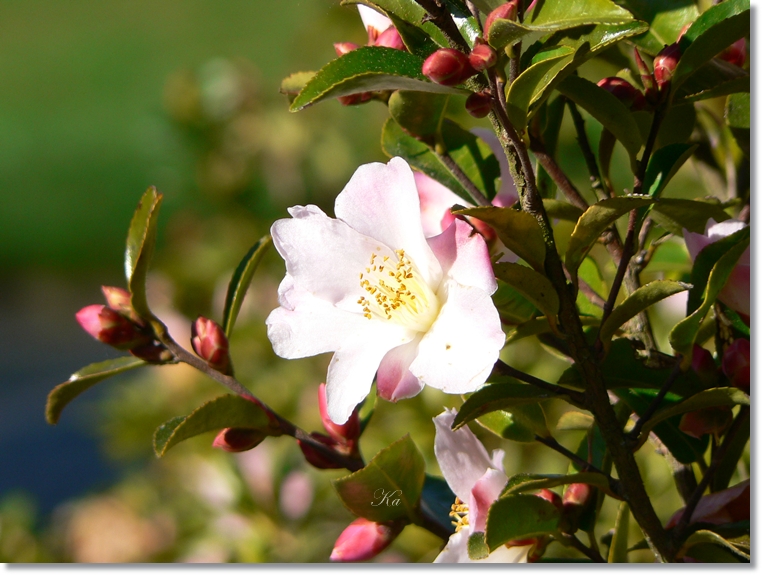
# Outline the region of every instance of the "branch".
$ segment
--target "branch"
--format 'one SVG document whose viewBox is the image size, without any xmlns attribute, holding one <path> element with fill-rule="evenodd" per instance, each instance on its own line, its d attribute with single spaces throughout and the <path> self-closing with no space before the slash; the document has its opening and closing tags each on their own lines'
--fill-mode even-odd
<svg viewBox="0 0 762 575">
<path fill-rule="evenodd" d="M 678 358 L 670 374 L 646 410 L 641 417 L 639 417 L 633 428 L 629 432 L 627 439 L 631 444 L 637 444 L 642 428 L 647 421 L 652 417 L 659 407 L 662 401 L 682 371 L 680 367 L 680 360 Z"/>
<path fill-rule="evenodd" d="M 440 0 L 415 0 L 418 4 L 426 10 L 429 16 L 428 20 L 432 21 L 442 32 L 445 36 L 452 48 L 459 49 L 467 54 L 471 52 L 471 48 L 463 37 L 448 10 L 441 4 Z"/>
<path fill-rule="evenodd" d="M 499 359 L 494 365 L 492 373 L 496 375 L 504 375 L 509 376 L 549 392 L 559 397 L 568 397 L 570 402 L 581 408 L 584 404 L 584 398 L 583 394 L 577 391 L 547 382 L 536 377 L 516 369 Z"/>
<path fill-rule="evenodd" d="M 566 97 L 566 102 L 571 114 L 575 128 L 579 145 L 587 166 L 591 181 L 591 186 L 594 191 L 600 192 L 604 198 L 611 198 L 611 192 L 606 185 L 601 176 L 595 156 L 588 140 L 583 119 L 575 103 Z"/>
<path fill-rule="evenodd" d="M 580 552 L 596 563 L 605 563 L 607 562 L 600 554 L 597 549 L 586 546 L 574 535 L 562 534 L 560 536 L 566 544 Z"/>
<path fill-rule="evenodd" d="M 467 191 L 476 204 L 480 206 L 492 206 L 491 202 L 487 199 L 449 154 L 444 147 L 437 146 L 434 152 L 439 159 L 456 178 Z"/>
</svg>

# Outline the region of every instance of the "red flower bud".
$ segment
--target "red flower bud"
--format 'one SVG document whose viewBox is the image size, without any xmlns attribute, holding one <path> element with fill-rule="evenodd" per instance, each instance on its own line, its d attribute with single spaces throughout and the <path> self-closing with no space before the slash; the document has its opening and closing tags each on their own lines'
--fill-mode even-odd
<svg viewBox="0 0 762 575">
<path fill-rule="evenodd" d="M 342 105 L 349 106 L 363 104 L 371 99 L 371 93 L 367 92 L 357 93 L 345 96 L 341 96 L 337 98 Z"/>
<path fill-rule="evenodd" d="M 511 0 L 495 9 L 488 15 L 484 25 L 484 33 L 485 37 L 488 37 L 490 29 L 495 19 L 516 20 L 517 14 L 517 0 Z"/>
<path fill-rule="evenodd" d="M 126 290 L 122 288 L 110 286 L 102 286 L 101 290 L 107 303 L 108 307 L 118 312 L 124 316 L 140 324 L 140 320 L 135 313 L 131 304 L 131 294 Z"/>
<path fill-rule="evenodd" d="M 212 447 L 218 448 L 228 452 L 242 452 L 252 449 L 261 443 L 268 435 L 256 429 L 238 428 L 225 428 L 218 433 L 213 442 Z"/>
<path fill-rule="evenodd" d="M 342 42 L 340 43 L 334 43 L 334 47 L 336 54 L 340 57 L 350 52 L 359 48 L 359 45 L 351 42 Z"/>
<path fill-rule="evenodd" d="M 594 500 L 595 492 L 590 485 L 582 483 L 574 483 L 567 486 L 563 496 L 563 516 L 569 526 L 569 532 L 575 532 L 580 518 L 590 503 Z"/>
<path fill-rule="evenodd" d="M 749 340 L 741 338 L 736 340 L 724 351 L 722 363 L 722 370 L 730 380 L 731 385 L 739 388 L 747 393 L 750 393 L 750 344 Z"/>
<path fill-rule="evenodd" d="M 345 467 L 343 465 L 334 461 L 307 443 L 300 440 L 296 440 L 303 453 L 308 463 L 319 469 L 340 469 Z M 310 437 L 319 442 L 333 449 L 341 445 L 335 439 L 319 433 L 313 432 Z"/>
<path fill-rule="evenodd" d="M 469 55 L 468 59 L 471 66 L 477 71 L 482 71 L 491 67 L 494 66 L 497 61 L 497 55 L 493 48 L 486 44 L 477 44 Z"/>
<path fill-rule="evenodd" d="M 641 109 L 645 103 L 643 94 L 636 88 L 627 81 L 618 77 L 608 77 L 599 81 L 597 85 L 609 92 L 622 102 L 628 109 Z"/>
<path fill-rule="evenodd" d="M 728 429 L 732 422 L 733 417 L 731 408 L 727 406 L 721 406 L 717 407 L 710 407 L 686 413 L 682 416 L 678 429 L 691 436 L 700 439 L 703 435 L 710 434 L 721 435 Z"/>
<path fill-rule="evenodd" d="M 330 561 L 345 562 L 363 561 L 371 559 L 388 547 L 393 540 L 397 537 L 404 527 L 404 522 L 398 521 L 393 521 L 381 523 L 376 523 L 363 518 L 358 518 L 345 529 L 337 539 L 330 557 Z"/>
<path fill-rule="evenodd" d="M 741 38 L 732 44 L 717 56 L 719 58 L 742 68 L 746 60 L 746 42 L 745 38 Z"/>
<path fill-rule="evenodd" d="M 433 82 L 447 86 L 454 86 L 461 83 L 475 74 L 476 72 L 469 63 L 468 56 L 454 49 L 439 49 L 428 57 L 425 61 L 422 67 L 422 73 Z"/>
<path fill-rule="evenodd" d="M 116 311 L 106 306 L 100 305 L 92 305 L 81 309 L 75 316 L 83 329 L 96 339 L 113 347 L 126 350 L 147 342 L 151 339 L 143 333 L 138 326 Z"/>
<path fill-rule="evenodd" d="M 131 354 L 150 363 L 161 364 L 171 361 L 174 357 L 170 351 L 157 341 L 153 341 L 146 344 L 134 347 L 129 350 Z"/>
<path fill-rule="evenodd" d="M 660 91 L 666 90 L 670 83 L 676 67 L 681 55 L 680 47 L 676 44 L 672 44 L 662 49 L 657 55 L 654 60 L 654 77 L 657 85 Z"/>
<path fill-rule="evenodd" d="M 229 374 L 231 367 L 229 352 L 228 341 L 222 329 L 218 324 L 211 320 L 200 316 L 192 325 L 192 337 L 191 341 L 193 348 L 197 355 L 206 361 L 212 368 L 223 373 Z"/>
<path fill-rule="evenodd" d="M 483 92 L 479 93 L 472 93 L 467 99 L 465 103 L 466 109 L 471 116 L 478 118 L 482 118 L 488 115 L 491 109 L 491 99 L 490 95 Z"/>
<path fill-rule="evenodd" d="M 563 501 L 561 497 L 556 493 L 548 489 L 542 489 L 535 495 L 546 500 L 552 503 L 558 510 L 563 510 Z"/>
<path fill-rule="evenodd" d="M 319 409 L 322 422 L 325 429 L 332 438 L 338 442 L 343 443 L 354 442 L 359 438 L 360 432 L 360 426 L 359 411 L 357 407 L 350 416 L 346 423 L 340 425 L 333 422 L 328 415 L 327 408 L 326 385 L 321 383 L 318 391 Z"/>
<path fill-rule="evenodd" d="M 713 383 L 717 379 L 718 369 L 711 352 L 694 343 L 692 354 L 692 369 L 703 383 L 708 384 Z"/>
<path fill-rule="evenodd" d="M 395 27 L 391 26 L 378 36 L 373 45 L 387 47 L 405 51 L 406 47 L 399 33 Z"/>
</svg>

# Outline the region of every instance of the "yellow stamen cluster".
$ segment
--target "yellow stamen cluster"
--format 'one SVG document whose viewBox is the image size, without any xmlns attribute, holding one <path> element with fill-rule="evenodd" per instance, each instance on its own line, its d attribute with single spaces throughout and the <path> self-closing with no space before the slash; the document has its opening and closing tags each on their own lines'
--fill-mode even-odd
<svg viewBox="0 0 762 575">
<path fill-rule="evenodd" d="M 457 496 L 453 504 L 452 504 L 449 516 L 455 520 L 451 522 L 454 525 L 456 533 L 460 531 L 464 527 L 468 525 L 468 508 Z"/>
<path fill-rule="evenodd" d="M 416 296 L 408 287 L 405 282 L 414 278 L 414 271 L 411 261 L 406 258 L 404 250 L 400 249 L 395 251 L 398 259 L 397 264 L 389 263 L 389 256 L 384 256 L 378 261 L 379 256 L 375 253 L 371 254 L 370 262 L 364 273 L 359 273 L 360 285 L 372 298 L 363 296 L 356 302 L 362 306 L 364 316 L 371 320 L 373 316 L 371 305 L 387 319 L 392 319 L 393 312 L 404 305 L 409 312 L 415 313 L 419 312 Z"/>
</svg>

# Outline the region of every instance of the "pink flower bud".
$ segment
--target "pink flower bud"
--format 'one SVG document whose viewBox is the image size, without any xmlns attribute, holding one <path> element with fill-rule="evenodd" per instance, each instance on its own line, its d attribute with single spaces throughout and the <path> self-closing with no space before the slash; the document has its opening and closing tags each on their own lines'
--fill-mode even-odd
<svg viewBox="0 0 762 575">
<path fill-rule="evenodd" d="M 552 503 L 558 510 L 563 510 L 563 501 L 561 497 L 556 493 L 548 489 L 542 489 L 535 495 L 546 500 Z"/>
<path fill-rule="evenodd" d="M 308 463 L 319 469 L 340 469 L 345 466 L 331 459 L 307 443 L 300 440 L 296 440 Z M 330 437 L 314 432 L 310 436 L 310 437 L 332 449 L 334 449 L 340 446 L 339 442 Z"/>
<path fill-rule="evenodd" d="M 680 47 L 676 44 L 672 44 L 661 50 L 654 60 L 654 77 L 657 85 L 660 91 L 664 91 L 668 88 L 681 55 Z"/>
<path fill-rule="evenodd" d="M 608 77 L 599 81 L 597 85 L 606 90 L 622 102 L 628 109 L 642 109 L 645 102 L 643 94 L 637 89 L 624 79 L 617 77 Z"/>
<path fill-rule="evenodd" d="M 741 38 L 732 44 L 717 56 L 722 60 L 724 60 L 737 66 L 742 67 L 746 60 L 746 42 L 745 38 Z"/>
<path fill-rule="evenodd" d="M 341 96 L 337 98 L 340 103 L 345 106 L 349 106 L 363 104 L 371 99 L 371 94 L 367 92 L 357 93 L 345 96 Z"/>
<path fill-rule="evenodd" d="M 390 545 L 403 529 L 404 523 L 399 521 L 395 522 L 376 523 L 363 518 L 358 518 L 351 523 L 341 534 L 337 539 L 330 557 L 330 561 L 344 562 L 365 561 L 371 559 L 380 553 Z"/>
<path fill-rule="evenodd" d="M 197 355 L 203 359 L 213 368 L 223 373 L 229 373 L 231 364 L 229 354 L 228 340 L 221 327 L 216 322 L 200 316 L 192 325 L 192 337 L 191 341 L 193 348 Z"/>
<path fill-rule="evenodd" d="M 682 417 L 679 425 L 679 429 L 690 436 L 700 439 L 703 435 L 709 434 L 722 435 L 732 423 L 732 411 L 730 407 L 726 406 L 710 407 L 686 413 Z"/>
<path fill-rule="evenodd" d="M 378 36 L 373 45 L 387 47 L 405 51 L 406 47 L 397 29 L 391 26 Z"/>
<path fill-rule="evenodd" d="M 726 376 L 730 379 L 731 385 L 739 388 L 747 393 L 750 393 L 750 344 L 749 340 L 741 338 L 736 340 L 724 351 L 722 363 L 722 369 Z"/>
<path fill-rule="evenodd" d="M 76 315 L 77 320 L 85 331 L 98 340 L 119 349 L 128 349 L 149 341 L 148 337 L 140 331 L 139 327 L 116 311 L 106 306 L 100 305 L 91 305 L 80 310 Z"/>
<path fill-rule="evenodd" d="M 479 93 L 472 93 L 467 99 L 465 103 L 466 109 L 471 116 L 478 118 L 482 118 L 488 115 L 491 110 L 491 99 L 490 95 L 483 92 Z"/>
<path fill-rule="evenodd" d="M 517 14 L 517 0 L 511 0 L 495 9 L 488 15 L 484 25 L 484 33 L 485 37 L 488 37 L 490 29 L 494 20 L 499 19 L 512 20 L 516 20 Z"/>
<path fill-rule="evenodd" d="M 252 449 L 261 443 L 268 435 L 256 429 L 238 428 L 225 428 L 218 433 L 213 442 L 212 447 L 221 449 L 228 452 L 242 452 Z"/>
<path fill-rule="evenodd" d="M 461 83 L 476 73 L 469 63 L 468 56 L 457 50 L 456 49 L 439 49 L 428 57 L 424 62 L 422 69 L 422 73 L 432 81 L 447 86 L 454 86 Z"/>
<path fill-rule="evenodd" d="M 350 42 L 343 42 L 339 43 L 334 43 L 334 47 L 336 54 L 340 57 L 350 52 L 359 48 L 360 47 L 358 44 Z"/>
<path fill-rule="evenodd" d="M 491 67 L 494 66 L 497 61 L 497 55 L 494 49 L 487 44 L 476 44 L 468 57 L 470 65 L 477 71 L 482 71 Z"/>
<path fill-rule="evenodd" d="M 325 388 L 325 384 L 321 383 L 318 391 L 319 409 L 322 422 L 325 429 L 332 438 L 338 442 L 342 443 L 353 442 L 359 438 L 360 432 L 360 423 L 358 409 L 356 408 L 350 416 L 346 423 L 340 425 L 335 423 L 330 419 L 327 409 L 327 401 Z"/>
<path fill-rule="evenodd" d="M 575 483 L 568 485 L 563 496 L 563 515 L 570 525 L 572 533 L 576 528 L 577 522 L 587 506 L 594 499 L 595 493 L 594 489 L 588 484 L 582 483 Z"/>
</svg>

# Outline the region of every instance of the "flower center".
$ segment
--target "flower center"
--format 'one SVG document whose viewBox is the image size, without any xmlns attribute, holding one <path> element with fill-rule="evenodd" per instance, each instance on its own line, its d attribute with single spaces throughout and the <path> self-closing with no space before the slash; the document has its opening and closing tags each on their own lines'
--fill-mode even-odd
<svg viewBox="0 0 762 575">
<path fill-rule="evenodd" d="M 433 291 L 421 277 L 414 265 L 406 256 L 403 249 L 395 250 L 395 256 L 379 256 L 375 252 L 371 254 L 369 265 L 359 274 L 360 286 L 369 294 L 360 298 L 357 303 L 362 306 L 364 316 L 369 319 L 383 319 L 390 320 L 420 332 L 427 332 L 439 312 L 439 302 Z"/>
<path fill-rule="evenodd" d="M 456 533 L 466 526 L 468 525 L 468 506 L 463 503 L 457 496 L 453 504 L 452 504 L 449 516 L 455 519 L 451 522 L 455 527 Z"/>
</svg>

